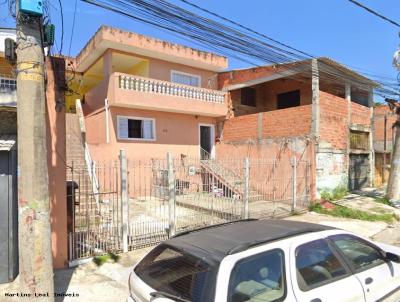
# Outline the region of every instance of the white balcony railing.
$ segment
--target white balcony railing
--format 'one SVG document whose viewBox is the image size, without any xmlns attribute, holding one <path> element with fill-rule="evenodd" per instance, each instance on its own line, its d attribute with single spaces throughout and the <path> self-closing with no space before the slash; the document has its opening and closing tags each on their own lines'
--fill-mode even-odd
<svg viewBox="0 0 400 302">
<path fill-rule="evenodd" d="M 141 92 L 167 95 L 174 96 L 215 103 L 219 103 L 223 104 L 225 101 L 225 92 L 220 91 L 200 88 L 169 82 L 135 76 L 127 75 L 119 75 L 119 88 L 124 89 L 132 90 Z"/>
<path fill-rule="evenodd" d="M 5 106 L 16 106 L 17 97 L 16 94 L 16 79 L 10 75 L 6 75 L 0 74 L 0 105 Z"/>
</svg>

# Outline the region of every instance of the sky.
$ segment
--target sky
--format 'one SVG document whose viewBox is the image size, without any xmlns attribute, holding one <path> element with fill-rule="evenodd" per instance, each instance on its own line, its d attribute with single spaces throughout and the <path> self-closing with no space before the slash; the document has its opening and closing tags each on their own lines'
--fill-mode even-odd
<svg viewBox="0 0 400 302">
<path fill-rule="evenodd" d="M 291 46 L 316 56 L 326 56 L 359 70 L 396 79 L 398 71 L 393 68 L 392 63 L 393 54 L 400 44 L 399 29 L 392 25 L 363 10 L 346 0 L 248 0 L 244 1 L 232 0 L 191 0 L 192 2 L 233 20 Z M 111 26 L 206 50 L 207 48 L 157 29 L 133 20 L 91 5 L 78 0 L 76 14 L 74 36 L 73 34 L 70 54 L 75 56 L 102 24 Z M 398 0 L 358 0 L 363 4 L 400 23 L 400 4 Z M 69 51 L 75 0 L 61 0 L 64 16 L 64 31 L 63 54 L 68 55 Z M 56 26 L 56 37 L 58 49 L 61 44 L 61 24 L 60 9 L 57 0 L 50 0 L 51 6 L 51 20 Z M 0 3 L 0 27 L 13 26 L 14 21 L 7 16 L 6 5 Z M 229 69 L 248 67 L 248 64 L 234 59 L 230 59 Z M 171 2 L 187 8 L 180 0 L 169 0 Z"/>
</svg>

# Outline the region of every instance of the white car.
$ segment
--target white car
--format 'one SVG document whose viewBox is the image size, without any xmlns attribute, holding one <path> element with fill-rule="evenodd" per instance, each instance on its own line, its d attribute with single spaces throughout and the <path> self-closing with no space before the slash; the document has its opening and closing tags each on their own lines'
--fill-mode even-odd
<svg viewBox="0 0 400 302">
<path fill-rule="evenodd" d="M 153 302 L 182 301 L 205 302 L 211 301 L 222 302 L 245 302 L 284 301 L 313 302 L 342 301 L 361 302 L 380 301 L 396 295 L 400 292 L 400 248 L 372 242 L 340 229 L 314 224 L 282 220 L 245 220 L 201 229 L 177 235 L 152 249 L 134 268 L 129 279 L 130 296 L 128 302 Z"/>
</svg>

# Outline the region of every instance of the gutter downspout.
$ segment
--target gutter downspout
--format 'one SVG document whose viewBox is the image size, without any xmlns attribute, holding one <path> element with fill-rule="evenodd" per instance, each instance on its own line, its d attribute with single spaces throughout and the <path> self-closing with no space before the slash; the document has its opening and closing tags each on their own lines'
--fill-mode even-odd
<svg viewBox="0 0 400 302">
<path fill-rule="evenodd" d="M 107 97 L 105 100 L 105 119 L 106 135 L 106 142 L 108 145 L 110 140 L 109 133 L 109 103 Z"/>
</svg>

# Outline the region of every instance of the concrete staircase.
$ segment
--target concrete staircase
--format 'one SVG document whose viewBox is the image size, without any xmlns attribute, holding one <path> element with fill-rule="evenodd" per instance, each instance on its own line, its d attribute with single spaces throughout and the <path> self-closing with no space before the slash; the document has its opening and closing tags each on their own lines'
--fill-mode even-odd
<svg viewBox="0 0 400 302">
<path fill-rule="evenodd" d="M 67 168 L 67 181 L 74 181 L 78 187 L 75 192 L 76 192 L 75 204 L 77 204 L 76 211 L 94 213 L 97 208 L 97 204 L 93 194 L 93 185 L 90 177 L 85 158 L 85 153 L 84 142 L 80 126 L 78 114 L 72 113 L 66 113 L 66 146 Z"/>
<path fill-rule="evenodd" d="M 205 150 L 201 150 L 202 157 L 201 161 L 201 165 L 204 170 L 208 173 L 212 174 L 215 179 L 221 184 L 227 188 L 241 199 L 243 199 L 244 193 L 244 175 L 236 173 L 231 169 L 225 166 L 219 161 L 213 158 Z M 254 201 L 261 200 L 263 196 L 256 190 L 250 186 L 249 195 L 249 200 Z"/>
</svg>

